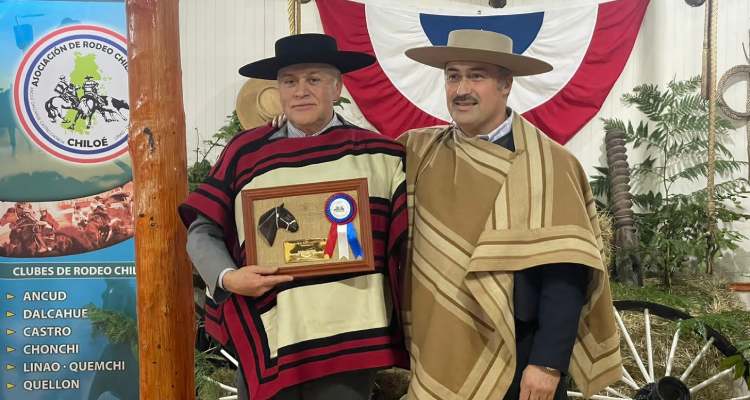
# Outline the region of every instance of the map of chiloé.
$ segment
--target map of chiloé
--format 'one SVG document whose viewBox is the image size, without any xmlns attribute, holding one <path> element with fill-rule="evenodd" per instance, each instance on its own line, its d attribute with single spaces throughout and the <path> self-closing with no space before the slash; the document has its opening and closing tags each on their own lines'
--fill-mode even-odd
<svg viewBox="0 0 750 400">
<path fill-rule="evenodd" d="M 84 94 L 83 87 L 86 76 L 90 76 L 94 81 L 98 82 L 102 80 L 101 71 L 96 61 L 96 54 L 88 54 L 84 55 L 76 51 L 74 62 L 75 66 L 69 77 L 71 83 L 75 88 L 75 93 L 78 98 L 82 98 Z M 85 122 L 79 119 L 73 127 L 63 126 L 65 128 L 71 129 L 76 132 L 83 133 L 87 131 Z M 72 121 L 76 115 L 76 110 L 68 110 L 65 116 L 65 120 Z M 99 94 L 105 94 L 103 88 L 99 90 Z"/>
</svg>

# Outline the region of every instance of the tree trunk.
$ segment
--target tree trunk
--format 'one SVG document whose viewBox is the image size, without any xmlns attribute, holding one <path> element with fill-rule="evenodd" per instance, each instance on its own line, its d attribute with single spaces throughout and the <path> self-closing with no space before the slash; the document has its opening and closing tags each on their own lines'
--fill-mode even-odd
<svg viewBox="0 0 750 400">
<path fill-rule="evenodd" d="M 609 130 L 605 136 L 605 142 L 609 172 L 610 198 L 610 207 L 613 213 L 614 222 L 613 226 L 615 247 L 614 255 L 615 271 L 616 280 L 620 282 L 639 286 L 643 286 L 643 280 L 639 255 L 637 254 L 638 244 L 634 224 L 634 215 L 632 209 L 632 197 L 629 184 L 630 178 L 625 145 L 624 132 L 617 130 Z"/>
<path fill-rule="evenodd" d="M 135 195 L 136 249 L 140 382 L 140 398 L 144 400 L 191 399 L 195 398 L 193 346 L 194 341 L 193 300 L 190 264 L 185 253 L 185 233 L 177 213 L 177 206 L 187 195 L 185 127 L 182 97 L 177 0 L 127 0 L 127 19 L 129 38 L 128 59 L 131 114 L 129 136 L 129 148 L 133 163 Z"/>
</svg>

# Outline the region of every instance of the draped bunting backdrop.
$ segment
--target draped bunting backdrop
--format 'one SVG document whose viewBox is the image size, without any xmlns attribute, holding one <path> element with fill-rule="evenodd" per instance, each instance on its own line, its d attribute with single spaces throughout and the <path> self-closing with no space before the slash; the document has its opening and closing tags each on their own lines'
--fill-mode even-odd
<svg viewBox="0 0 750 400">
<path fill-rule="evenodd" d="M 489 10 L 483 16 L 378 4 L 365 4 L 344 0 L 317 0 L 317 4 L 325 33 L 336 37 L 340 48 L 365 52 L 376 56 L 377 64 L 345 76 L 344 83 L 365 116 L 380 132 L 393 137 L 408 129 L 446 123 L 450 119 L 445 102 L 442 71 L 416 63 L 403 54 L 407 48 L 446 44 L 449 31 L 457 29 L 484 29 L 506 34 L 514 40 L 514 52 L 542 59 L 553 65 L 555 70 L 542 75 L 515 78 L 508 105 L 563 145 L 595 116 L 621 73 L 630 55 L 648 4 L 649 0 L 618 0 L 531 12 Z"/>
</svg>

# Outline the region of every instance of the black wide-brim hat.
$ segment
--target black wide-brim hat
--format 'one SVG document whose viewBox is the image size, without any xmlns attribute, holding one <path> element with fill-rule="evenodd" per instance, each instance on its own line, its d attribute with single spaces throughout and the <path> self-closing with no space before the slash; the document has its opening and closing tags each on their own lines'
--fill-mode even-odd
<svg viewBox="0 0 750 400">
<path fill-rule="evenodd" d="M 359 52 L 338 50 L 336 41 L 333 37 L 323 34 L 309 33 L 289 36 L 279 39 L 275 44 L 275 57 L 267 58 L 247 64 L 239 69 L 240 74 L 247 77 L 273 80 L 277 79 L 277 74 L 281 69 L 291 65 L 307 63 L 318 63 L 332 65 L 342 73 L 352 72 L 375 63 L 375 58 L 368 54 Z"/>
</svg>

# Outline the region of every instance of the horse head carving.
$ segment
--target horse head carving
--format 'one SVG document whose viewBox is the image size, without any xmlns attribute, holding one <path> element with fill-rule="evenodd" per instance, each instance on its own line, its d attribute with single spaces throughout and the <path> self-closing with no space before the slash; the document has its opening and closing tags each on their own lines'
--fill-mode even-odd
<svg viewBox="0 0 750 400">
<path fill-rule="evenodd" d="M 283 202 L 282 204 L 273 208 L 261 215 L 258 224 L 258 228 L 270 246 L 273 246 L 278 229 L 283 229 L 293 233 L 298 231 L 299 226 L 294 215 L 290 211 L 285 208 Z"/>
</svg>

